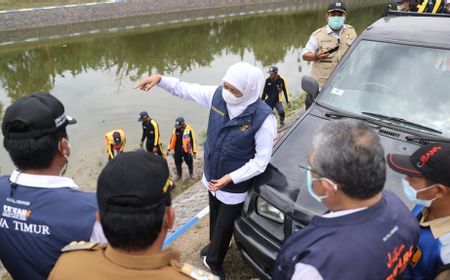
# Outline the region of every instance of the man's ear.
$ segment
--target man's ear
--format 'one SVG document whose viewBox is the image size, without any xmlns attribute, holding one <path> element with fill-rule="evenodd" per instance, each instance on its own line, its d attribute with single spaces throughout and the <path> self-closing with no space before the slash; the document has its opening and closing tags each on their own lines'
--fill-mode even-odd
<svg viewBox="0 0 450 280">
<path fill-rule="evenodd" d="M 174 210 L 172 206 L 167 206 L 166 209 L 163 223 L 167 230 L 168 230 L 172 229 L 174 224 L 175 218 L 175 214 Z"/>
<path fill-rule="evenodd" d="M 59 141 L 58 145 L 58 149 L 65 157 L 69 157 L 70 155 L 71 150 L 70 149 L 70 144 L 66 137 L 62 137 Z"/>
<path fill-rule="evenodd" d="M 436 188 L 437 192 L 436 193 L 436 197 L 441 198 L 446 196 L 450 194 L 450 188 L 442 184 L 438 183 Z"/>
<path fill-rule="evenodd" d="M 330 180 L 326 179 L 322 179 L 321 181 L 322 185 L 325 189 L 326 191 L 326 195 L 329 197 L 335 196 L 337 192 L 338 189 L 336 184 Z"/>
</svg>

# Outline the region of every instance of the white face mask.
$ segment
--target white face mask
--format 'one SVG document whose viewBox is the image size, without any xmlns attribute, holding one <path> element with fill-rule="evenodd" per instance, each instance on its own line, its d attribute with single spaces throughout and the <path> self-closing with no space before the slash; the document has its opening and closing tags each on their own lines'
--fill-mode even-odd
<svg viewBox="0 0 450 280">
<path fill-rule="evenodd" d="M 244 101 L 243 96 L 239 97 L 237 97 L 231 93 L 231 92 L 224 88 L 222 88 L 222 96 L 226 103 L 230 104 L 231 105 L 236 105 L 241 103 Z"/>
<path fill-rule="evenodd" d="M 419 190 L 415 190 L 409 183 L 409 182 L 404 179 L 402 179 L 402 183 L 404 192 L 407 198 L 412 202 L 417 205 L 421 205 L 426 207 L 430 207 L 432 203 L 437 197 L 434 198 L 430 200 L 426 200 L 420 199 L 417 198 L 417 194 L 421 192 L 436 186 L 437 185 L 432 185 L 426 188 Z"/>
</svg>

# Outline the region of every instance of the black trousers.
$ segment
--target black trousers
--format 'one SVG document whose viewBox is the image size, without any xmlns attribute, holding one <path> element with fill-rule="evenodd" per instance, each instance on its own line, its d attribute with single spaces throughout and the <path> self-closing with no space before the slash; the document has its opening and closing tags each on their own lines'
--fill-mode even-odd
<svg viewBox="0 0 450 280">
<path fill-rule="evenodd" d="M 179 177 L 181 177 L 182 173 L 182 162 L 184 158 L 184 160 L 188 167 L 190 175 L 194 174 L 193 173 L 193 158 L 191 154 L 183 152 L 175 151 L 174 155 L 174 159 L 177 171 Z"/>
<path fill-rule="evenodd" d="M 229 246 L 234 230 L 234 221 L 241 213 L 243 202 L 235 205 L 228 205 L 221 202 L 209 192 L 210 222 L 210 244 L 206 260 L 208 264 L 211 268 L 222 268 L 223 262 Z"/>
</svg>

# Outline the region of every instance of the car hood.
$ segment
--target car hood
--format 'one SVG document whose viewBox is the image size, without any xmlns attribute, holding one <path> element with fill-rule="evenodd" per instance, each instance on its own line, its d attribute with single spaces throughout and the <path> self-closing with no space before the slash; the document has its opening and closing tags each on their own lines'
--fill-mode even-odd
<svg viewBox="0 0 450 280">
<path fill-rule="evenodd" d="M 324 214 L 327 210 L 322 204 L 314 200 L 309 194 L 306 187 L 306 173 L 304 167 L 308 166 L 306 160 L 308 153 L 312 146 L 312 139 L 315 132 L 323 123 L 334 120 L 329 120 L 324 116 L 325 110 L 316 107 L 312 112 L 300 119 L 280 141 L 275 148 L 271 162 L 264 173 L 257 179 L 255 191 L 268 201 L 273 205 L 284 212 L 293 215 L 298 212 L 308 216 Z M 404 138 L 407 134 L 401 133 L 395 130 L 389 129 L 374 125 L 374 129 L 379 135 L 386 154 L 390 153 L 409 154 L 415 151 L 418 147 L 416 143 L 407 142 Z M 411 204 L 404 195 L 402 189 L 401 180 L 403 176 L 391 170 L 387 167 L 387 172 L 385 188 L 395 193 L 411 208 Z"/>
</svg>

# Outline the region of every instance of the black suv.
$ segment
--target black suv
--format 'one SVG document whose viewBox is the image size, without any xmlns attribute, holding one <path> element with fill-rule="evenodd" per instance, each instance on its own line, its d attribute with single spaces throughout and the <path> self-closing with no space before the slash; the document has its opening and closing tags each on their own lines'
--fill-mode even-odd
<svg viewBox="0 0 450 280">
<path fill-rule="evenodd" d="M 241 216 L 235 223 L 235 238 L 243 257 L 256 272 L 264 278 L 269 279 L 277 253 L 285 239 L 294 232 L 303 228 L 309 223 L 313 215 L 323 215 L 327 210 L 307 193 L 305 181 L 305 171 L 298 166 L 306 166 L 306 156 L 311 147 L 312 137 L 315 131 L 322 123 L 336 119 L 349 118 L 362 120 L 370 124 L 380 137 L 386 153 L 411 153 L 417 149 L 419 145 L 435 141 L 450 141 L 450 17 L 442 15 L 406 14 L 390 11 L 386 11 L 384 16 L 366 29 L 357 39 L 337 67 L 319 94 L 319 87 L 316 81 L 310 77 L 303 77 L 302 87 L 314 101 L 307 111 L 283 137 L 275 146 L 272 160 L 265 173 L 255 180 L 254 188 L 248 193 Z M 411 207 L 402 193 L 401 182 L 402 177 L 388 168 L 385 187 L 395 193 Z"/>
</svg>

